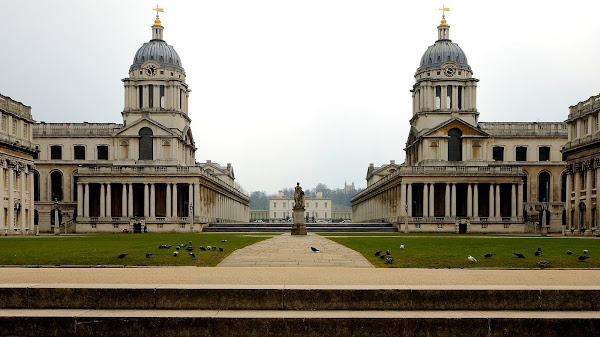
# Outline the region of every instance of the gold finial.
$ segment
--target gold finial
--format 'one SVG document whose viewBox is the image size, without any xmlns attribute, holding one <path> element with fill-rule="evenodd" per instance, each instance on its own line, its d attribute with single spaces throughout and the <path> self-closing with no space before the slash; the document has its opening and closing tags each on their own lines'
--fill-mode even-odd
<svg viewBox="0 0 600 337">
<path fill-rule="evenodd" d="M 154 10 L 156 11 L 156 19 L 154 23 L 155 26 L 161 26 L 161 23 L 159 19 L 159 12 L 164 12 L 164 10 L 163 8 L 159 8 L 158 5 L 157 6 Z"/>
<path fill-rule="evenodd" d="M 446 25 L 445 14 L 444 12 L 450 11 L 450 8 L 447 8 L 443 6 L 440 10 L 443 12 L 442 20 L 441 21 L 441 25 Z"/>
</svg>

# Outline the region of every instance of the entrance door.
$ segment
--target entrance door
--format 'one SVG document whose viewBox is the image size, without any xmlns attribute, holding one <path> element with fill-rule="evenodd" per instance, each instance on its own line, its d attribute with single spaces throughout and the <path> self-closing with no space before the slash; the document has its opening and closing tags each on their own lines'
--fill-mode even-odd
<svg viewBox="0 0 600 337">
<path fill-rule="evenodd" d="M 465 223 L 460 223 L 459 226 L 459 234 L 466 234 L 467 232 L 467 224 Z"/>
<path fill-rule="evenodd" d="M 142 227 L 141 223 L 134 223 L 134 233 L 141 233 Z"/>
</svg>

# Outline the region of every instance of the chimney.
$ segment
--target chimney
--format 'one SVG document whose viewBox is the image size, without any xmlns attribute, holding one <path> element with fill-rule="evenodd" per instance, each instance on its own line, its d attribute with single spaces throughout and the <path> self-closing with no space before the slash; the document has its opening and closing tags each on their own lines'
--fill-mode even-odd
<svg viewBox="0 0 600 337">
<path fill-rule="evenodd" d="M 283 198 L 284 196 L 284 194 L 282 190 L 279 190 L 278 192 L 278 196 L 279 198 Z"/>
</svg>

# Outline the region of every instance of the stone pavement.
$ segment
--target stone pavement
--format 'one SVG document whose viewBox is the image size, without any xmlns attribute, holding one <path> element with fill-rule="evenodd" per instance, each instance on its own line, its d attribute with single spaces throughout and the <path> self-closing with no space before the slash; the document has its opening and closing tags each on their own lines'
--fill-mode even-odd
<svg viewBox="0 0 600 337">
<path fill-rule="evenodd" d="M 374 268 L 360 253 L 313 233 L 307 235 L 293 236 L 289 234 L 279 235 L 267 240 L 262 241 L 235 251 L 222 261 L 217 267 L 342 267 L 365 268 Z M 314 247 L 320 250 L 319 252 L 313 252 L 310 247 Z"/>
</svg>

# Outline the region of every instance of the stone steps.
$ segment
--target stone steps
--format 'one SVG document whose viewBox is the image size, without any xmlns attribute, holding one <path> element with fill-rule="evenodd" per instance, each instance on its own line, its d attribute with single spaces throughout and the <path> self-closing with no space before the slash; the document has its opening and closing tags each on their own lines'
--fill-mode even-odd
<svg viewBox="0 0 600 337">
<path fill-rule="evenodd" d="M 396 228 L 391 224 L 379 223 L 354 223 L 342 224 L 320 223 L 310 223 L 306 225 L 309 232 L 397 232 Z M 290 232 L 292 227 L 292 223 L 242 223 L 244 224 L 236 223 L 229 224 L 221 223 L 214 223 L 203 229 L 204 232 Z"/>
</svg>

